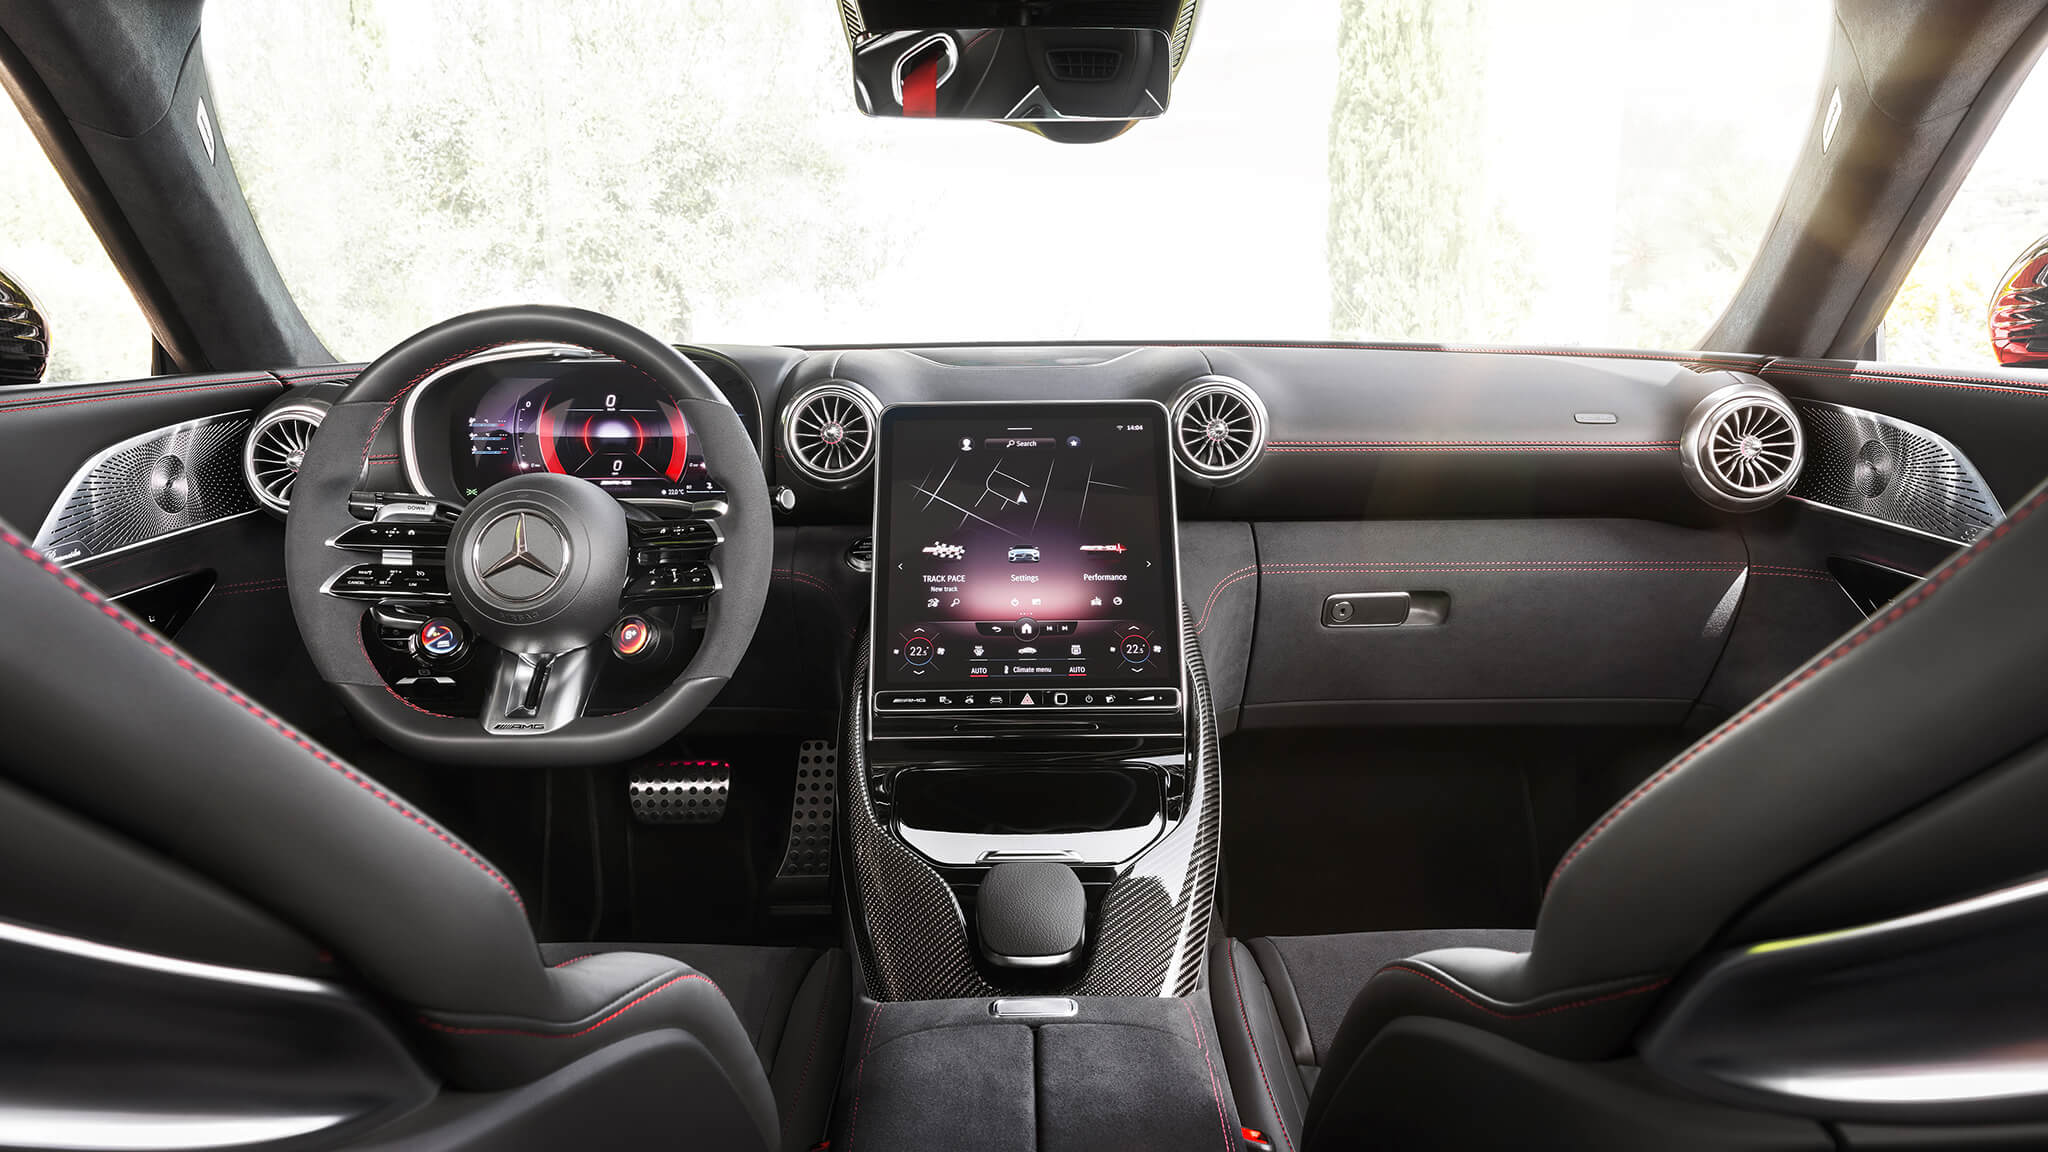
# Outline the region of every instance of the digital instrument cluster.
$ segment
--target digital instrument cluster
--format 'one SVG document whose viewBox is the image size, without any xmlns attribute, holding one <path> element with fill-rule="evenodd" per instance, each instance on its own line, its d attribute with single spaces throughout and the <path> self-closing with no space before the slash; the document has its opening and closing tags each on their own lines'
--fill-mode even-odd
<svg viewBox="0 0 2048 1152">
<path fill-rule="evenodd" d="M 449 466 L 460 497 L 469 500 L 499 481 L 538 470 L 583 478 L 618 497 L 701 500 L 723 496 L 723 488 L 710 476 L 683 412 L 650 378 L 614 363 L 567 365 L 551 362 L 509 361 L 475 366 L 463 383 L 450 420 Z"/>
<path fill-rule="evenodd" d="M 1171 461 L 1164 408 L 1149 402 L 894 406 L 882 416 L 878 505 L 874 707 L 877 712 L 961 712 L 978 714 L 1178 708 L 1180 701 L 1179 595 Z"/>
</svg>

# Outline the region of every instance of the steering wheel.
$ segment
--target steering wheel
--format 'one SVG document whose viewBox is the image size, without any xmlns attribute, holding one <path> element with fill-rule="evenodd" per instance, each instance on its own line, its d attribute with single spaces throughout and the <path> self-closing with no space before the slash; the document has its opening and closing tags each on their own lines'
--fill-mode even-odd
<svg viewBox="0 0 2048 1152">
<path fill-rule="evenodd" d="M 725 685 L 752 639 L 771 579 L 773 543 L 770 501 L 756 448 L 730 404 L 695 365 L 667 344 L 619 320 L 577 309 L 524 305 L 470 313 L 412 335 L 364 370 L 327 413 L 303 460 L 286 524 L 287 578 L 294 614 L 319 673 L 370 733 L 410 755 L 447 762 L 500 765 L 563 765 L 617 762 L 645 753 L 683 730 Z M 444 368 L 492 349 L 515 344 L 566 344 L 611 357 L 647 376 L 680 406 L 709 470 L 727 489 L 712 532 L 700 521 L 681 521 L 714 545 L 707 558 L 691 566 L 707 618 L 701 643 L 674 681 L 641 706 L 606 716 L 585 713 L 597 667 L 609 657 L 607 632 L 649 587 L 634 565 L 635 536 L 625 507 L 587 480 L 549 473 L 520 474 L 485 489 L 444 524 L 447 600 L 462 624 L 495 647 L 497 663 L 480 717 L 445 715 L 411 701 L 390 686 L 371 660 L 362 634 L 371 604 L 330 590 L 368 557 L 336 541 L 366 523 L 355 513 L 380 433 L 394 441 L 400 408 L 413 390 Z"/>
</svg>

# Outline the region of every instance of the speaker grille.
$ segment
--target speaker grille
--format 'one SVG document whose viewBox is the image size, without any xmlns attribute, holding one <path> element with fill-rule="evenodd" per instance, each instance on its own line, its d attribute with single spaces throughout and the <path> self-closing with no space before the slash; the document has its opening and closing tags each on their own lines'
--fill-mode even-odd
<svg viewBox="0 0 2048 1152">
<path fill-rule="evenodd" d="M 1795 408 L 1808 439 L 1808 461 L 1791 494 L 1796 498 L 1961 544 L 1972 543 L 2005 519 L 2003 509 L 1979 473 L 1951 443 L 1927 429 L 1874 412 L 1818 402 L 1798 401 Z"/>
<path fill-rule="evenodd" d="M 239 412 L 208 417 L 156 430 L 114 445 L 90 461 L 75 474 L 36 537 L 35 546 L 58 564 L 69 565 L 252 511 L 259 506 L 242 479 L 243 440 L 252 423 L 250 413 Z"/>
</svg>

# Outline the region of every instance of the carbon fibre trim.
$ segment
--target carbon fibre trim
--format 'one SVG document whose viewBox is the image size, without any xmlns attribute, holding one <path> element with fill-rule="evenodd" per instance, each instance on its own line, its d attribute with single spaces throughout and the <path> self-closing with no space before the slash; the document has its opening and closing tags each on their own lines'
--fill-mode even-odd
<svg viewBox="0 0 2048 1152">
<path fill-rule="evenodd" d="M 1092 996 L 1186 996 L 1199 988 L 1213 906 L 1221 827 L 1220 767 L 1209 685 L 1190 613 L 1183 606 L 1182 628 L 1193 724 L 1187 814 L 1119 876 L 1103 898 L 1094 948 L 1080 977 L 1056 994 Z M 851 760 L 841 774 L 841 805 L 852 863 L 853 893 L 862 925 L 859 943 L 870 996 L 880 1002 L 1003 995 L 980 975 L 961 908 L 943 877 L 882 826 L 868 794 L 864 700 L 867 644 L 859 646 L 844 749 Z"/>
<path fill-rule="evenodd" d="M 259 505 L 243 481 L 243 440 L 253 421 L 247 411 L 204 417 L 159 429 L 116 443 L 86 462 L 71 479 L 35 538 L 34 546 L 58 564 L 67 566 L 255 511 Z"/>
</svg>

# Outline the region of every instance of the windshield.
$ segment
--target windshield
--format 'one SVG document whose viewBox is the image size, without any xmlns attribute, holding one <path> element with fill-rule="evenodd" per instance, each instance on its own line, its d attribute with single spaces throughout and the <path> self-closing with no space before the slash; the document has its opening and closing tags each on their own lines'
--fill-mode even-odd
<svg viewBox="0 0 2048 1152">
<path fill-rule="evenodd" d="M 1358 339 L 1692 347 L 1718 317 L 1763 236 L 1798 148 L 1814 135 L 1816 83 L 1830 25 L 1828 0 L 1560 0 L 1208 0 L 1165 115 L 1106 143 L 1071 146 L 991 123 L 867 119 L 854 106 L 845 38 L 830 4 L 815 0 L 465 2 L 210 0 L 204 44 L 223 137 L 266 240 L 310 323 L 338 356 L 368 359 L 410 332 L 467 309 L 512 302 L 568 303 L 614 314 L 674 340 L 800 344 L 1089 339 Z"/>
</svg>

